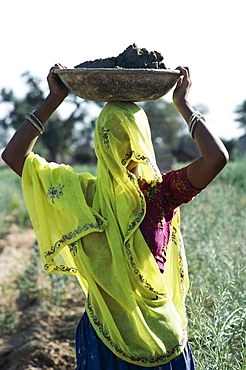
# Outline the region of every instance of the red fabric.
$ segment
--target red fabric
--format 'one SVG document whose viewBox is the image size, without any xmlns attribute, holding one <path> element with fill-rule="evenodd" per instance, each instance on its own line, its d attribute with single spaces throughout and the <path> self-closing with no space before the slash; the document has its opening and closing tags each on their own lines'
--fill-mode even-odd
<svg viewBox="0 0 246 370">
<path fill-rule="evenodd" d="M 193 199 L 201 190 L 193 188 L 187 177 L 186 171 L 187 167 L 182 168 L 183 169 L 169 171 L 162 176 L 163 181 L 153 187 L 145 181 L 141 179 L 139 181 L 139 185 L 146 201 L 146 215 L 140 226 L 140 229 L 158 265 L 161 272 L 163 272 L 166 259 L 166 253 L 168 244 L 170 237 L 170 228 L 173 217 L 177 208 L 182 204 L 187 203 Z"/>
</svg>

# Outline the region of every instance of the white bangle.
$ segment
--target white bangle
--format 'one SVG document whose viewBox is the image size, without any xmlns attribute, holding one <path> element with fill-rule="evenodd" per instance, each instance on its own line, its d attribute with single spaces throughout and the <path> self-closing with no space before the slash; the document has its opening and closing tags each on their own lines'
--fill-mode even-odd
<svg viewBox="0 0 246 370">
<path fill-rule="evenodd" d="M 31 123 L 32 123 L 34 127 L 38 130 L 40 134 L 43 134 L 44 130 L 44 126 L 41 124 L 42 126 L 40 127 L 38 123 L 35 121 L 34 120 L 30 115 L 25 115 L 25 119 L 26 119 Z M 41 123 L 34 114 L 30 113 L 28 114 L 30 114 L 36 118 L 38 122 L 40 122 Z"/>
<path fill-rule="evenodd" d="M 201 120 L 205 122 L 205 118 L 199 111 L 195 111 L 190 117 L 190 118 L 188 122 L 188 126 L 191 137 L 194 139 L 193 133 L 194 131 L 195 126 L 199 120 Z"/>
<path fill-rule="evenodd" d="M 42 128 L 42 134 L 45 130 L 44 125 L 42 123 L 34 113 L 30 112 L 29 115 L 35 119 L 40 126 L 41 130 Z"/>
</svg>

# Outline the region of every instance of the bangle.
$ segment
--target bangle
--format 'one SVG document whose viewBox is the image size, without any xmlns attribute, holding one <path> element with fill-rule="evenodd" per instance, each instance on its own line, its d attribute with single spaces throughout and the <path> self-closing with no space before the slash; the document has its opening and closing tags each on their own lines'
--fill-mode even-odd
<svg viewBox="0 0 246 370">
<path fill-rule="evenodd" d="M 45 130 L 44 125 L 42 123 L 34 113 L 30 112 L 29 115 L 35 119 L 40 126 L 41 130 L 42 128 L 42 134 Z"/>
<path fill-rule="evenodd" d="M 205 122 L 205 118 L 199 111 L 195 111 L 190 117 L 190 118 L 188 122 L 188 126 L 191 137 L 194 139 L 193 133 L 194 131 L 195 126 L 199 120 L 201 120 Z"/>
<path fill-rule="evenodd" d="M 38 130 L 40 134 L 43 134 L 44 130 L 45 130 L 43 125 L 39 119 L 32 113 L 29 113 L 29 115 L 25 115 L 25 119 L 26 119 L 33 124 L 34 127 Z M 34 117 L 36 120 L 36 121 L 33 119 Z"/>
</svg>

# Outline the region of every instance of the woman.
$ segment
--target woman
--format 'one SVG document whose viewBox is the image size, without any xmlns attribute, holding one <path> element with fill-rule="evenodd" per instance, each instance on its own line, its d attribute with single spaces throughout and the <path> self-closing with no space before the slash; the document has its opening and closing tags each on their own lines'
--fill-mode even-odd
<svg viewBox="0 0 246 370">
<path fill-rule="evenodd" d="M 57 63 L 48 74 L 49 94 L 43 103 L 35 112 L 28 115 L 9 143 L 2 156 L 5 161 L 18 175 L 22 176 L 24 197 L 40 247 L 42 260 L 47 273 L 76 274 L 87 297 L 86 310 L 77 328 L 76 341 L 77 369 L 88 369 L 133 370 L 149 368 L 164 370 L 190 370 L 195 368 L 187 340 L 187 326 L 185 308 L 185 297 L 188 287 L 188 276 L 184 250 L 179 228 L 179 205 L 188 202 L 210 183 L 225 165 L 228 159 L 227 151 L 220 140 L 208 130 L 203 116 L 192 108 L 188 102 L 188 95 L 191 84 L 189 68 L 179 67 L 182 74 L 173 93 L 173 101 L 188 125 L 191 134 L 199 146 L 201 157 L 184 168 L 161 175 L 156 164 L 147 117 L 135 103 L 119 102 L 106 104 L 98 118 L 95 134 L 95 150 L 98 160 L 97 178 L 87 174 L 77 174 L 71 167 L 48 162 L 31 152 L 33 147 L 47 120 L 68 94 L 68 90 L 52 70 L 65 67 Z"/>
</svg>

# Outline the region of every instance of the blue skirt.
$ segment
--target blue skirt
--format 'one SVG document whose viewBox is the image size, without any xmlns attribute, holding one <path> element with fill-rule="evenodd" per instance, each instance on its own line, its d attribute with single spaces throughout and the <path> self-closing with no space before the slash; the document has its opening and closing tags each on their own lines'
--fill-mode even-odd
<svg viewBox="0 0 246 370">
<path fill-rule="evenodd" d="M 187 343 L 183 353 L 165 365 L 160 365 L 153 367 L 145 367 L 129 363 L 119 358 L 100 340 L 90 322 L 86 312 L 85 312 L 82 317 L 77 328 L 76 335 L 76 344 L 77 370 L 142 370 L 146 369 L 159 370 L 195 370 L 194 364 L 191 351 Z"/>
</svg>

